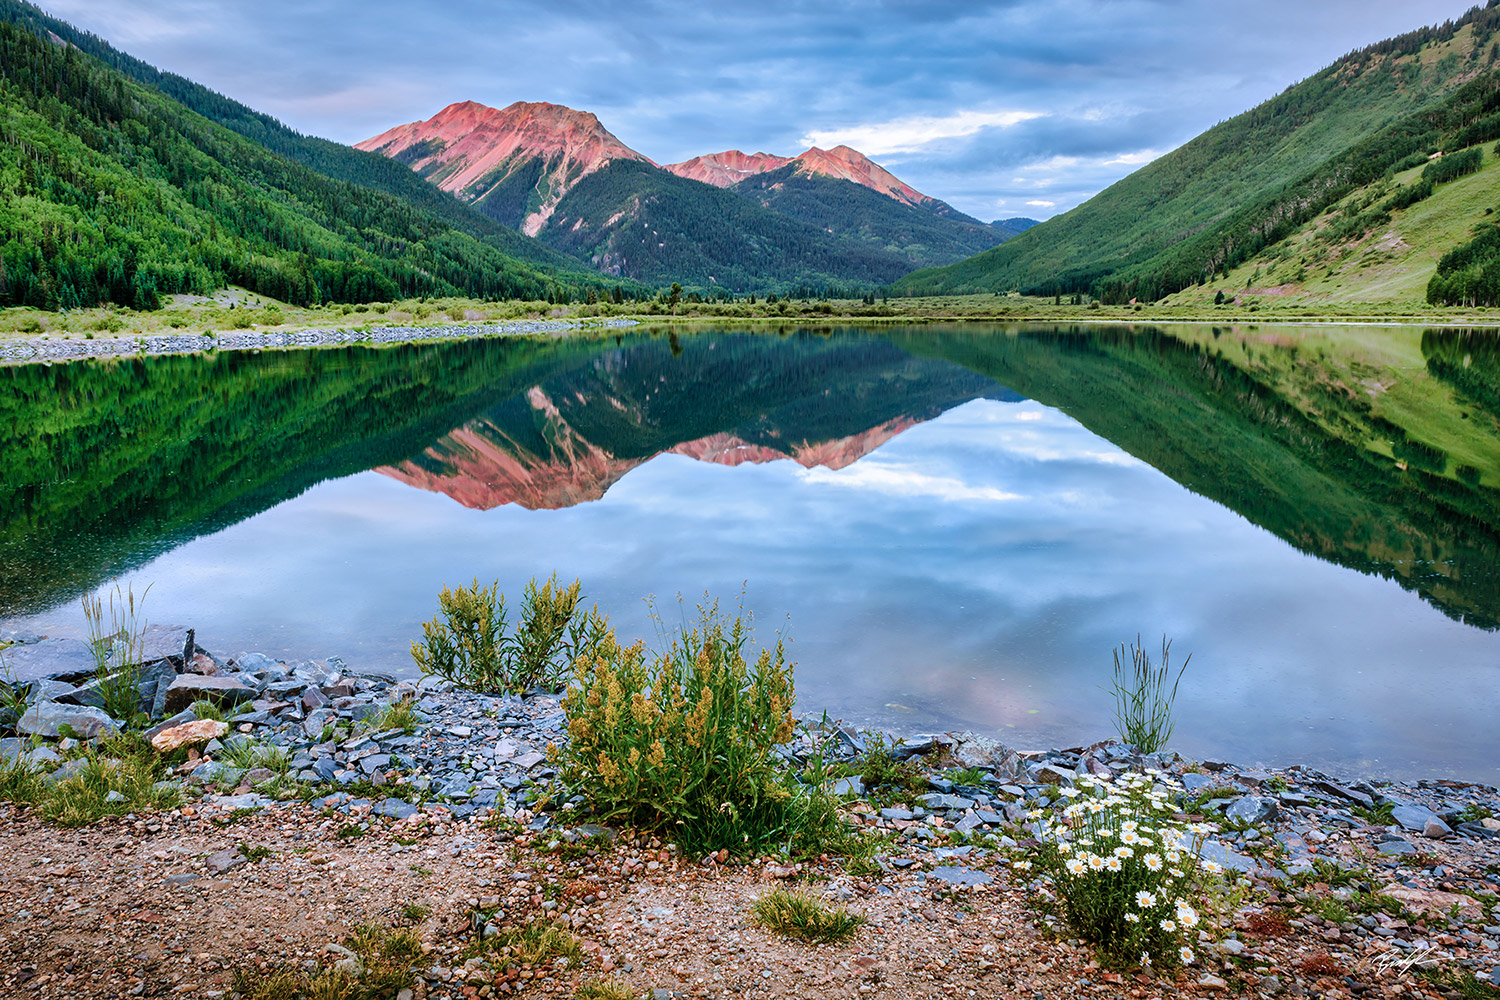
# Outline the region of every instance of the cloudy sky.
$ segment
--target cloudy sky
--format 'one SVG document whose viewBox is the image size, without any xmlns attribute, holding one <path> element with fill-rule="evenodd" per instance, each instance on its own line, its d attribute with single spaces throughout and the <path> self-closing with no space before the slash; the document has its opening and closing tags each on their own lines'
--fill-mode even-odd
<svg viewBox="0 0 1500 1000">
<path fill-rule="evenodd" d="M 1361 45 L 1461 14 L 1474 0 L 1264 0 L 1251 6 L 1216 0 L 813 0 L 512 0 L 258 0 L 39 0 L 44 9 L 164 69 L 188 76 L 308 133 L 352 143 L 465 99 L 501 107 L 517 100 L 555 102 L 592 111 L 625 143 L 663 164 L 727 148 L 794 154 L 811 145 L 849 144 L 872 156 L 913 186 L 982 219 L 1057 215 L 1217 122 L 1248 109 Z"/>
</svg>

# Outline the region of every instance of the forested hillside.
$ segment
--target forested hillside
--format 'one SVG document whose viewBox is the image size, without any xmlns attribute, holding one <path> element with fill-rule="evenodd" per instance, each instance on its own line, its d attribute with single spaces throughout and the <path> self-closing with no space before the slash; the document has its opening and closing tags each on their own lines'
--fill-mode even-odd
<svg viewBox="0 0 1500 1000">
<path fill-rule="evenodd" d="M 649 283 L 674 280 L 701 287 L 739 292 L 766 289 L 874 286 L 888 283 L 911 269 L 911 263 L 896 252 L 833 235 L 815 226 L 766 209 L 732 191 L 676 176 L 644 162 L 617 160 L 583 178 L 563 198 L 539 234 L 541 239 L 606 271 Z"/>
<path fill-rule="evenodd" d="M 182 107 L 157 91 L 129 79 L 76 48 L 45 39 L 10 23 L 0 23 L 0 263 L 0 304 L 56 309 L 112 302 L 140 309 L 156 308 L 163 294 L 210 291 L 231 281 L 290 303 L 381 300 L 399 296 L 461 294 L 483 297 L 541 297 L 560 287 L 605 286 L 601 278 L 581 271 L 553 273 L 524 262 L 397 197 L 329 177 L 271 151 Z"/>
<path fill-rule="evenodd" d="M 911 274 L 893 287 L 898 294 L 1018 290 L 1043 294 L 1086 292 L 1109 303 L 1137 298 L 1153 300 L 1221 273 L 1295 231 L 1353 190 L 1410 165 L 1409 158 L 1500 137 L 1500 115 L 1494 106 L 1500 11 L 1494 0 L 1458 21 L 1416 31 L 1357 51 L 1258 107 L 1220 125 L 1120 181 L 1078 208 L 958 265 Z"/>
</svg>

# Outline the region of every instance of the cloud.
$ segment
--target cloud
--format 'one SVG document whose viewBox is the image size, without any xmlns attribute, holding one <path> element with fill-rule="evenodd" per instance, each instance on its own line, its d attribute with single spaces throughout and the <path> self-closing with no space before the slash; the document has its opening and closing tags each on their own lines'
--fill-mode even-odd
<svg viewBox="0 0 1500 1000">
<path fill-rule="evenodd" d="M 825 147 L 849 145 L 871 156 L 917 152 L 935 143 L 972 135 L 984 129 L 1011 127 L 1021 122 L 1044 117 L 1044 112 L 1013 110 L 963 111 L 943 117 L 912 116 L 876 124 L 810 132 L 802 139 L 807 145 Z"/>
</svg>

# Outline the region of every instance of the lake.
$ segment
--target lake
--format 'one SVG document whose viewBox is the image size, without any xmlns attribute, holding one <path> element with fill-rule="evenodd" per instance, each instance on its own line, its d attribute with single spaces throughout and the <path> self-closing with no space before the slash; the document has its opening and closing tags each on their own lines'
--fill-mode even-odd
<svg viewBox="0 0 1500 1000">
<path fill-rule="evenodd" d="M 1175 748 L 1187 756 L 1269 764 L 1303 762 L 1344 774 L 1500 779 L 1500 355 L 1494 332 L 1358 327 L 1040 325 L 622 333 L 0 367 L 0 621 L 59 636 L 83 632 L 79 596 L 130 583 L 152 621 L 196 627 L 199 643 L 225 657 L 253 649 L 296 660 L 337 654 L 354 666 L 413 674 L 409 648 L 444 584 L 497 579 L 515 597 L 531 576 L 575 578 L 624 635 L 656 637 L 647 596 L 670 627 L 707 593 L 754 615 L 760 639 L 790 638 L 801 709 L 910 733 L 973 728 L 1023 748 L 1077 745 L 1111 736 L 1110 651 L 1139 635 L 1152 650 L 1170 636 L 1174 661 L 1192 655 L 1177 699 Z"/>
</svg>

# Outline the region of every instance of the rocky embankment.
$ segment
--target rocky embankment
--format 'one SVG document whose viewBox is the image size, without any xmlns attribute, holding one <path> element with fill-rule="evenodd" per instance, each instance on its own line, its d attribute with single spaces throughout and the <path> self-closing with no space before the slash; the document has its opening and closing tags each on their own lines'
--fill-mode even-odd
<svg viewBox="0 0 1500 1000">
<path fill-rule="evenodd" d="M 423 940 L 413 996 L 489 996 L 522 991 L 569 994 L 587 977 L 613 975 L 640 996 L 911 996 L 916 994 L 1161 997 L 1234 991 L 1259 996 L 1459 996 L 1419 972 L 1500 981 L 1500 797 L 1495 788 L 1448 781 L 1397 783 L 1342 780 L 1309 768 L 1263 769 L 1137 753 L 1117 743 L 1023 754 L 971 732 L 912 739 L 895 747 L 918 788 L 863 787 L 869 735 L 842 727 L 803 730 L 785 752 L 794 764 L 821 750 L 851 773 L 839 783 L 851 820 L 887 838 L 873 869 L 853 875 L 835 860 L 687 858 L 658 841 L 591 826 L 557 785 L 545 749 L 566 736 L 555 696 L 497 697 L 454 690 L 440 679 L 406 680 L 359 671 L 335 659 L 286 663 L 251 652 L 225 660 L 198 646 L 187 629 L 151 628 L 139 682 L 140 705 L 158 717 L 148 733 L 158 747 L 189 748 L 170 779 L 183 795 L 178 808 L 108 819 L 78 831 L 47 826 L 19 806 L 0 813 L 7 849 L 0 859 L 0 993 L 9 996 L 225 995 L 235 965 L 289 963 L 313 968 L 343 959 L 336 946 L 362 921 L 411 921 Z M 1222 930 L 1226 937 L 1175 978 L 1133 978 L 1100 970 L 1083 947 L 1040 931 L 1026 903 L 1038 890 L 1007 862 L 1028 836 L 1032 816 L 1084 773 L 1106 777 L 1149 768 L 1174 777 L 1182 812 L 1214 824 L 1204 851 L 1244 887 Z M 8 670 L 30 702 L 15 725 L 29 738 L 0 742 L 0 756 L 21 755 L 61 777 L 75 742 L 117 726 L 99 707 L 92 655 L 79 641 L 1 633 Z M 801 880 L 870 920 L 850 944 L 810 947 L 776 937 L 746 922 L 748 904 L 770 884 Z M 473 942 L 492 922 L 551 918 L 580 944 L 572 964 L 516 965 L 474 953 Z M 222 704 L 225 721 L 198 720 L 189 706 L 206 698 Z M 407 728 L 380 728 L 390 704 L 412 708 Z M 274 748 L 274 766 L 257 766 L 248 748 Z"/>
<path fill-rule="evenodd" d="M 208 351 L 300 348 L 362 343 L 394 343 L 430 340 L 556 334 L 588 329 L 613 329 L 638 325 L 636 320 L 620 318 L 564 320 L 536 320 L 454 326 L 387 326 L 347 329 L 308 329 L 292 331 L 228 331 L 212 334 L 169 334 L 95 339 L 35 337 L 0 343 L 0 363 L 29 363 L 132 356 L 199 353 Z"/>
</svg>

